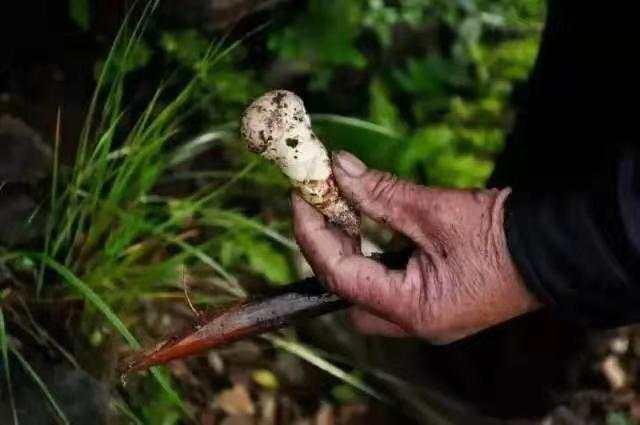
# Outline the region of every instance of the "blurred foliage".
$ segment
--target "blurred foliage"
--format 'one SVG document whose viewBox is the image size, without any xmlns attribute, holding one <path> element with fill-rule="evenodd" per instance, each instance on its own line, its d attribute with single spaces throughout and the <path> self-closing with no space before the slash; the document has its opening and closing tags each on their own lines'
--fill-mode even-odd
<svg viewBox="0 0 640 425">
<path fill-rule="evenodd" d="M 319 125 L 331 147 L 351 150 L 366 159 L 370 164 L 428 184 L 460 187 L 481 186 L 490 174 L 495 156 L 500 150 L 513 117 L 510 101 L 514 88 L 526 79 L 535 59 L 544 12 L 541 0 L 454 0 L 356 0 L 347 2 L 335 0 L 310 0 L 271 23 L 259 40 L 250 34 L 214 63 L 203 64 L 201 57 L 222 46 L 211 42 L 211 34 L 193 28 L 159 31 L 132 48 L 128 63 L 120 65 L 125 72 L 143 69 L 155 53 L 169 69 L 178 67 L 178 81 L 181 71 L 199 74 L 196 108 L 211 122 L 236 121 L 244 105 L 279 80 L 304 95 L 306 99 L 327 99 L 330 105 L 336 89 L 354 97 L 352 108 L 339 105 L 340 113 L 368 120 L 389 130 L 389 134 L 356 133 L 364 126 L 347 131 L 339 120 Z M 297 77 L 295 82 L 288 83 L 280 73 L 283 68 Z M 357 88 L 345 87 L 345 78 L 358 78 Z M 257 51 L 263 56 L 265 48 L 270 56 L 265 60 L 251 61 Z M 80 14 L 82 2 L 75 2 L 74 16 Z"/>
<path fill-rule="evenodd" d="M 332 69 L 337 66 L 349 66 L 361 68 L 367 64 L 363 54 L 355 47 L 355 42 L 361 28 L 363 16 L 362 10 L 357 1 L 323 0 L 309 0 L 305 13 L 300 14 L 288 25 L 280 30 L 270 33 L 268 44 L 269 49 L 276 54 L 280 60 L 292 62 L 293 66 L 302 71 L 310 74 L 310 86 L 316 90 L 327 90 Z"/>
<path fill-rule="evenodd" d="M 201 33 L 192 29 L 167 32 L 163 32 L 160 37 L 160 45 L 166 55 L 166 59 L 170 62 L 174 62 L 194 73 L 199 75 L 200 79 L 197 84 L 198 98 L 203 108 L 207 110 L 213 122 L 228 121 L 235 121 L 248 100 L 260 94 L 263 89 L 257 77 L 258 70 L 248 70 L 238 69 L 238 64 L 246 59 L 247 52 L 242 45 L 237 45 L 213 62 L 202 63 L 202 57 L 210 50 L 220 54 L 222 45 L 212 44 L 211 40 Z"/>
<path fill-rule="evenodd" d="M 423 24 L 427 11 L 425 0 L 407 0 L 398 2 L 393 6 L 387 5 L 384 0 L 369 0 L 364 12 L 363 21 L 365 27 L 374 30 L 381 44 L 385 47 L 390 47 L 392 43 L 392 31 L 394 26 L 400 24 L 407 24 L 415 28 Z"/>
<path fill-rule="evenodd" d="M 606 421 L 606 425 L 633 425 L 637 424 L 637 421 L 629 417 L 629 415 L 623 412 L 610 412 L 607 416 Z"/>
<path fill-rule="evenodd" d="M 90 25 L 90 5 L 88 0 L 70 0 L 68 3 L 68 10 L 69 16 L 74 23 L 83 30 L 87 30 Z"/>
<path fill-rule="evenodd" d="M 370 164 L 428 184 L 461 187 L 482 185 L 491 172 L 493 162 L 502 145 L 512 120 L 511 96 L 515 87 L 526 79 L 535 59 L 544 12 L 541 0 L 454 0 L 356 0 L 347 2 L 335 0 L 308 0 L 272 22 L 259 39 L 250 36 L 211 69 L 197 69 L 200 59 L 211 47 L 209 35 L 194 29 L 160 32 L 158 46 L 166 61 L 200 73 L 203 77 L 199 86 L 202 109 L 211 121 L 235 121 L 246 103 L 277 81 L 301 93 L 312 105 L 323 102 L 329 107 L 343 96 L 351 96 L 348 105 L 338 104 L 336 110 L 342 114 L 368 120 L 389 130 L 385 132 L 355 134 L 364 126 L 347 131 L 343 121 L 322 122 L 319 126 L 331 146 L 350 150 L 368 160 Z M 270 57 L 253 62 L 251 57 L 258 52 L 263 57 L 265 46 Z M 283 70 L 296 77 L 295 82 L 280 74 Z M 348 87 L 349 78 L 359 81 L 356 87 Z"/>
<path fill-rule="evenodd" d="M 353 136 L 331 138 L 329 142 L 375 161 L 371 164 L 429 184 L 462 187 L 482 185 L 492 170 L 493 159 L 500 150 L 511 119 L 509 97 L 515 84 L 525 80 L 535 58 L 543 10 L 540 1 L 399 1 L 365 0 L 349 2 L 327 1 L 319 8 L 318 2 L 311 1 L 306 11 L 299 14 L 293 26 L 271 33 L 269 46 L 279 59 L 305 63 L 311 76 L 308 89 L 314 92 L 325 89 L 327 98 L 331 96 L 331 81 L 339 67 L 367 68 L 369 110 L 352 111 L 357 115 L 401 134 L 402 141 L 389 148 L 388 141 L 372 137 L 365 144 L 353 143 Z M 376 48 L 368 47 L 367 63 L 362 65 L 362 54 L 351 54 L 361 46 L 367 30 L 374 32 Z M 402 47 L 403 37 L 428 46 L 399 57 L 397 50 Z M 340 39 L 339 47 L 324 39 L 320 40 L 313 28 L 329 28 L 319 32 L 334 41 Z M 372 150 L 384 152 L 377 161 L 366 154 Z M 296 39 L 291 36 L 296 27 L 303 36 Z M 316 84 L 319 75 L 325 82 L 324 86 Z"/>
</svg>

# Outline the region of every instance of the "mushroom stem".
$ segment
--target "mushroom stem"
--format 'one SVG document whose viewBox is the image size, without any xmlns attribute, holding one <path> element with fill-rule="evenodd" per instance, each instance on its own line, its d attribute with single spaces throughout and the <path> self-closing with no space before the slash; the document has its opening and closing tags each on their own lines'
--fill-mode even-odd
<svg viewBox="0 0 640 425">
<path fill-rule="evenodd" d="M 241 133 L 249 149 L 277 164 L 303 198 L 322 213 L 331 222 L 342 228 L 351 236 L 359 236 L 360 216 L 341 194 L 334 178 L 327 149 L 314 133 L 312 129 L 310 119 L 300 98 L 293 93 L 285 90 L 275 90 L 267 93 L 254 101 L 243 114 L 241 125 Z"/>
</svg>

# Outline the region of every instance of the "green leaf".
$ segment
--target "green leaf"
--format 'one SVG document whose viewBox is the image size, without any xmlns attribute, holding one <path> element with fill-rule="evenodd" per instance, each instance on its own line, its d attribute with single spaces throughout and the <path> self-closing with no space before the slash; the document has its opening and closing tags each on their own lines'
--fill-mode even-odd
<svg viewBox="0 0 640 425">
<path fill-rule="evenodd" d="M 353 403 L 357 401 L 361 398 L 359 393 L 352 386 L 345 384 L 335 385 L 331 390 L 331 395 L 335 398 L 338 403 L 344 404 Z"/>
<path fill-rule="evenodd" d="M 90 7 L 89 0 L 69 0 L 68 6 L 68 10 L 69 16 L 74 23 L 80 27 L 84 31 L 88 30 L 90 25 Z"/>
<path fill-rule="evenodd" d="M 630 419 L 629 415 L 623 412 L 609 412 L 606 419 L 606 425 L 635 425 L 638 423 L 631 418 Z"/>
<path fill-rule="evenodd" d="M 371 81 L 369 91 L 370 96 L 369 111 L 369 115 L 372 122 L 385 128 L 393 130 L 399 133 L 403 133 L 405 129 L 405 125 L 401 118 L 400 113 L 398 109 L 391 99 L 388 89 L 380 79 L 375 79 Z"/>
<path fill-rule="evenodd" d="M 37 373 L 15 347 L 9 344 L 9 348 L 13 354 L 18 360 L 25 371 L 39 388 L 51 406 L 62 423 L 69 425 L 70 423 L 61 408 L 58 404 L 53 395 Z"/>
<path fill-rule="evenodd" d="M 486 57 L 487 66 L 492 77 L 496 79 L 515 80 L 524 80 L 528 75 L 533 66 L 537 55 L 539 42 L 535 36 L 518 40 L 512 40 L 501 43 L 497 46 L 485 46 L 483 55 Z"/>
<path fill-rule="evenodd" d="M 307 6 L 306 10 L 298 15 L 294 22 L 270 33 L 268 41 L 268 47 L 281 61 L 290 63 L 299 72 L 303 72 L 309 75 L 309 88 L 314 91 L 326 90 L 336 68 L 346 66 L 357 68 L 364 68 L 367 63 L 365 56 L 356 48 L 356 41 L 362 30 L 363 16 L 363 0 L 311 0 L 306 2 Z"/>
<path fill-rule="evenodd" d="M 301 61 L 311 65 L 311 69 L 324 66 L 347 65 L 361 67 L 365 65 L 365 60 L 361 53 L 354 47 L 354 42 L 360 31 L 360 24 L 362 20 L 362 1 L 322 0 L 309 0 L 306 12 L 301 14 L 294 23 L 288 26 L 284 27 L 282 31 L 274 31 L 270 36 L 268 44 L 270 49 L 276 52 L 281 58 L 293 61 Z"/>
<path fill-rule="evenodd" d="M 420 180 L 427 184 L 447 187 L 468 188 L 482 186 L 490 174 L 493 168 L 493 161 L 474 154 L 465 150 L 456 134 L 448 125 L 439 125 L 425 128 L 416 133 L 410 140 L 405 148 L 401 150 L 396 166 L 396 170 L 401 177 Z"/>
<path fill-rule="evenodd" d="M 292 272 L 289 263 L 288 257 L 277 248 L 266 242 L 253 239 L 244 239 L 244 249 L 249 262 L 249 266 L 251 270 L 266 277 L 271 283 L 278 284 L 285 284 L 290 282 L 293 278 Z"/>
<path fill-rule="evenodd" d="M 75 289 L 88 301 L 103 314 L 108 321 L 123 337 L 132 348 L 136 349 L 140 349 L 141 345 L 116 314 L 112 310 L 104 300 L 87 285 L 73 274 L 69 269 L 48 256 L 40 253 L 27 254 L 42 261 L 49 267 L 58 273 L 64 280 L 68 284 Z M 184 409 L 184 406 L 179 396 L 172 388 L 167 377 L 162 374 L 158 368 L 152 368 L 151 372 L 156 380 L 172 402 Z"/>
<path fill-rule="evenodd" d="M 384 402 L 388 399 L 361 380 L 359 377 L 348 373 L 330 362 L 326 360 L 316 353 L 309 347 L 298 342 L 281 338 L 276 336 L 267 335 L 263 337 L 271 342 L 274 346 L 293 354 L 301 358 L 338 379 L 366 394 L 376 399 Z"/>
<path fill-rule="evenodd" d="M 424 163 L 436 160 L 439 157 L 452 151 L 454 134 L 450 128 L 443 125 L 423 128 L 412 137 L 401 150 L 394 168 L 399 175 L 406 178 L 415 178 L 420 177 L 421 168 Z"/>
<path fill-rule="evenodd" d="M 391 129 L 356 118 L 325 114 L 314 114 L 312 117 L 314 129 L 318 135 L 331 150 L 343 149 L 352 152 L 370 166 L 378 169 L 391 170 L 394 165 L 394 158 L 403 143 L 400 135 Z"/>
<path fill-rule="evenodd" d="M 363 23 L 366 27 L 370 28 L 376 33 L 381 44 L 386 48 L 392 47 L 392 35 L 394 27 L 399 24 L 404 23 L 414 27 L 424 23 L 424 18 L 427 2 L 424 0 L 404 0 L 400 2 L 390 2 L 382 0 L 368 0 Z M 432 5 L 431 9 L 434 9 Z"/>
<path fill-rule="evenodd" d="M 256 369 L 251 375 L 252 379 L 258 384 L 264 388 L 270 390 L 277 390 L 280 385 L 278 379 L 274 373 L 267 369 Z"/>
</svg>

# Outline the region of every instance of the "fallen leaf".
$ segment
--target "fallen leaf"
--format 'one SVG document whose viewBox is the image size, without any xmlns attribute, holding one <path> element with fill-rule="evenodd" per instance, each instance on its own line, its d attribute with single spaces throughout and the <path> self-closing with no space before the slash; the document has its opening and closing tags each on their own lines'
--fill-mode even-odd
<svg viewBox="0 0 640 425">
<path fill-rule="evenodd" d="M 256 369 L 252 374 L 252 379 L 258 384 L 266 389 L 273 390 L 277 390 L 279 386 L 279 382 L 277 377 L 269 370 L 265 369 Z"/>
<path fill-rule="evenodd" d="M 248 415 L 252 416 L 255 412 L 255 408 L 248 391 L 246 387 L 242 385 L 234 385 L 231 389 L 225 390 L 219 393 L 216 399 L 215 404 L 227 414 L 231 416 L 236 415 Z"/>
<path fill-rule="evenodd" d="M 607 380 L 610 386 L 614 390 L 618 390 L 626 386 L 627 382 L 626 374 L 619 360 L 616 356 L 608 355 L 602 362 L 600 366 L 601 371 Z"/>
<path fill-rule="evenodd" d="M 316 425 L 335 425 L 335 418 L 334 409 L 331 405 L 326 403 L 322 403 L 316 414 Z"/>
<path fill-rule="evenodd" d="M 221 421 L 221 425 L 254 425 L 255 421 L 252 416 L 242 415 L 237 415 L 235 416 L 229 416 L 225 418 Z"/>
</svg>

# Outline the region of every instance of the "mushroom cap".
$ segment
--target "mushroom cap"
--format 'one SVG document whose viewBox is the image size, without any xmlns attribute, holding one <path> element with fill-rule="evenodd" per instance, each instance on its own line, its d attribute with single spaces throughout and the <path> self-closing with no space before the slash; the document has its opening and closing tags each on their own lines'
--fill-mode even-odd
<svg viewBox="0 0 640 425">
<path fill-rule="evenodd" d="M 241 123 L 241 133 L 243 138 L 247 143 L 249 149 L 277 163 L 287 176 L 299 184 L 310 181 L 325 181 L 331 174 L 330 162 L 326 149 L 312 131 L 310 119 L 305 109 L 303 101 L 292 92 L 284 90 L 275 90 L 267 93 L 255 100 L 247 109 L 243 115 Z"/>
</svg>

